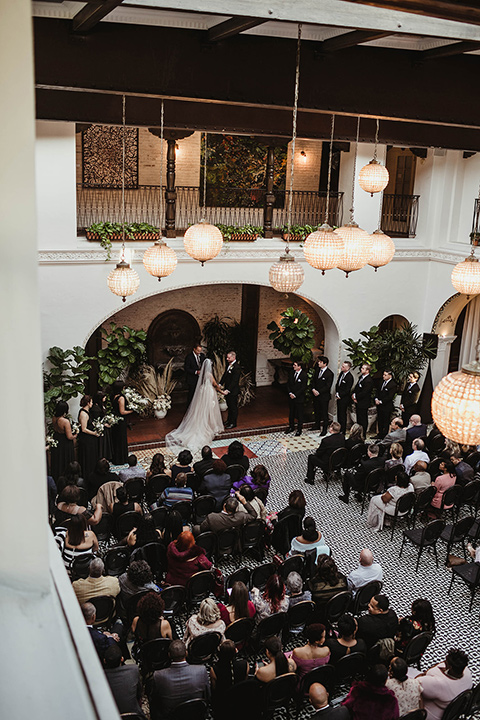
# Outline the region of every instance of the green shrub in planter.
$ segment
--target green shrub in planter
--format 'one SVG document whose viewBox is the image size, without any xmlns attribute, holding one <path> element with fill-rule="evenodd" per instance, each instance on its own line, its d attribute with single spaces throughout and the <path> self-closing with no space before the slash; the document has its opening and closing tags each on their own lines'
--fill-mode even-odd
<svg viewBox="0 0 480 720">
<path fill-rule="evenodd" d="M 106 260 L 110 259 L 111 255 L 112 240 L 122 240 L 123 235 L 122 232 L 123 226 L 121 223 L 101 222 L 91 224 L 85 231 L 88 240 L 99 240 L 101 245 L 107 252 Z M 146 223 L 130 223 L 125 225 L 125 238 L 129 240 L 155 240 L 159 238 L 160 234 L 159 228 Z"/>
<path fill-rule="evenodd" d="M 248 224 L 240 226 L 217 224 L 215 225 L 221 231 L 225 241 L 234 240 L 254 240 L 263 235 L 263 228 L 259 226 L 255 226 Z"/>
</svg>

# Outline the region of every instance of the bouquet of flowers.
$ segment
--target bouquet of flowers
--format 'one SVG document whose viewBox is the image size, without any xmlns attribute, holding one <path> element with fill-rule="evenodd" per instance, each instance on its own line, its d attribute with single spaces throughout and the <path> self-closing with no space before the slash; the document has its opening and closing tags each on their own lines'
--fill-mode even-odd
<svg viewBox="0 0 480 720">
<path fill-rule="evenodd" d="M 106 413 L 102 419 L 102 423 L 104 427 L 106 426 L 111 427 L 117 424 L 118 422 L 123 421 L 124 418 L 120 416 L 115 415 L 112 413 Z"/>
<path fill-rule="evenodd" d="M 72 435 L 78 435 L 80 431 L 80 426 L 78 422 L 72 421 L 71 422 Z"/>
<path fill-rule="evenodd" d="M 52 435 L 47 435 L 46 438 L 45 442 L 47 449 L 50 449 L 58 446 L 58 440 L 54 439 Z"/>
<path fill-rule="evenodd" d="M 124 394 L 127 402 L 128 408 L 139 414 L 145 414 L 148 410 L 150 404 L 149 400 L 141 395 L 131 387 L 127 387 L 124 391 Z"/>
<path fill-rule="evenodd" d="M 98 419 L 94 420 L 92 424 L 94 430 L 99 436 L 103 436 L 105 427 L 104 428 L 104 423 L 102 419 Z"/>
<path fill-rule="evenodd" d="M 155 411 L 168 411 L 171 407 L 171 399 L 170 395 L 164 394 L 158 396 L 153 402 L 153 407 Z"/>
</svg>

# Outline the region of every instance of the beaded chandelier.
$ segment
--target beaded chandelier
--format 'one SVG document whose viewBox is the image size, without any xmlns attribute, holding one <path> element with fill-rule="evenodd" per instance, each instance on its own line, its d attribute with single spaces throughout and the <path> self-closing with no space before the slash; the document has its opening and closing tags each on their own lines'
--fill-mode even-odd
<svg viewBox="0 0 480 720">
<path fill-rule="evenodd" d="M 477 352 L 477 359 L 473 362 L 466 365 L 459 371 L 451 373 L 444 377 L 436 387 L 432 397 L 432 416 L 435 423 L 445 437 L 460 444 L 471 445 L 478 445 L 480 441 L 480 365 Z"/>
<path fill-rule="evenodd" d="M 395 245 L 392 239 L 378 228 L 371 236 L 373 244 L 372 247 L 372 252 L 368 263 L 370 266 L 375 268 L 375 272 L 380 267 L 387 265 L 392 259 L 395 253 Z"/>
<path fill-rule="evenodd" d="M 478 260 L 474 255 L 474 247 L 472 247 L 471 255 L 454 267 L 451 276 L 451 282 L 456 291 L 467 296 L 476 295 L 480 294 L 480 264 Z"/>
<path fill-rule="evenodd" d="M 374 151 L 374 156 L 372 160 L 360 170 L 359 177 L 359 185 L 364 191 L 370 193 L 372 197 L 374 193 L 382 192 L 388 184 L 389 180 L 389 173 L 386 167 L 380 164 L 377 159 L 377 152 L 379 128 L 379 121 L 377 117 L 376 126 L 375 144 Z"/>
</svg>

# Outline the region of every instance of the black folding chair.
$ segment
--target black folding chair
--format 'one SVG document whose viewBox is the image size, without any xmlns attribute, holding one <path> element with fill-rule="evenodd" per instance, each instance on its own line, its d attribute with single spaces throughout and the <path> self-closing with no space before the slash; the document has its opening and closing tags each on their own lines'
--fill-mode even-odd
<svg viewBox="0 0 480 720">
<path fill-rule="evenodd" d="M 318 683 L 322 684 L 330 695 L 335 683 L 335 669 L 333 665 L 327 664 L 326 665 L 320 666 L 308 672 L 302 677 L 296 696 L 296 718 L 298 719 L 303 704 L 308 695 L 311 685 Z"/>
<path fill-rule="evenodd" d="M 127 628 L 131 628 L 130 627 L 134 618 L 137 614 L 137 606 L 140 600 L 150 591 L 146 590 L 137 592 L 133 595 L 126 601 L 125 606 L 126 620 Z"/>
<path fill-rule="evenodd" d="M 346 448 L 338 448 L 329 456 L 328 468 L 325 477 L 326 487 L 326 491 L 328 491 L 329 482 L 335 479 L 338 479 L 338 474 L 341 468 L 345 466 L 346 461 L 348 452 Z"/>
<path fill-rule="evenodd" d="M 167 519 L 169 511 L 166 507 L 161 506 L 151 511 L 151 516 L 154 523 L 156 529 L 163 530 L 165 529 Z"/>
<path fill-rule="evenodd" d="M 246 473 L 245 469 L 242 465 L 238 464 L 233 464 L 228 466 L 226 472 L 231 477 L 232 485 L 245 477 Z"/>
<path fill-rule="evenodd" d="M 383 584 L 381 581 L 375 580 L 368 583 L 357 590 L 354 598 L 353 613 L 355 615 L 359 615 L 366 610 L 371 599 L 381 591 Z"/>
<path fill-rule="evenodd" d="M 399 720 L 425 720 L 427 715 L 427 711 L 424 708 L 418 709 L 410 712 L 400 717 Z"/>
<path fill-rule="evenodd" d="M 76 557 L 70 567 L 70 574 L 72 581 L 79 579 L 85 579 L 89 576 L 90 568 L 90 563 L 94 558 L 93 552 L 92 554 Z"/>
<path fill-rule="evenodd" d="M 352 680 L 362 678 L 365 674 L 367 664 L 365 656 L 361 653 L 356 652 L 344 656 L 338 660 L 335 666 L 335 686 L 347 684 L 350 684 Z"/>
<path fill-rule="evenodd" d="M 444 520 L 437 519 L 429 523 L 424 528 L 415 528 L 403 531 L 403 539 L 399 557 L 401 557 L 406 539 L 419 548 L 415 570 L 417 573 L 421 556 L 425 548 L 429 549 L 433 548 L 437 569 L 438 567 L 438 560 L 436 544 L 445 526 Z"/>
<path fill-rule="evenodd" d="M 472 694 L 472 690 L 467 690 L 462 692 L 447 705 L 442 716 L 442 720 L 457 720 L 464 715 L 470 705 Z"/>
<path fill-rule="evenodd" d="M 370 499 L 370 497 L 378 491 L 384 480 L 385 476 L 385 472 L 383 468 L 377 468 L 369 472 L 365 480 L 365 484 L 364 489 L 362 493 L 362 501 L 361 514 L 363 514 L 367 498 Z"/>
<path fill-rule="evenodd" d="M 416 522 L 417 518 L 427 511 L 431 506 L 431 502 L 436 493 L 435 487 L 431 486 L 428 487 L 417 495 L 413 511 L 413 515 L 412 526 L 414 529 Z"/>
<path fill-rule="evenodd" d="M 305 559 L 303 555 L 293 555 L 284 560 L 278 567 L 277 572 L 283 579 L 285 582 L 290 572 L 297 572 L 303 579 L 305 570 Z"/>
<path fill-rule="evenodd" d="M 102 626 L 109 627 L 115 616 L 116 602 L 115 598 L 110 596 L 97 596 L 89 599 L 88 602 L 94 605 L 96 610 L 96 618 L 94 624 L 95 627 Z"/>
<path fill-rule="evenodd" d="M 167 587 L 162 591 L 161 596 L 165 604 L 164 617 L 168 619 L 181 612 L 185 602 L 186 594 L 185 586 L 177 585 L 172 585 Z"/>
<path fill-rule="evenodd" d="M 472 687 L 472 694 L 469 706 L 465 714 L 469 717 L 475 716 L 480 710 L 480 683 Z"/>
<path fill-rule="evenodd" d="M 341 615 L 347 612 L 352 602 L 352 591 L 343 591 L 333 596 L 327 603 L 325 609 L 325 618 L 326 622 L 330 627 L 337 622 Z"/>
<path fill-rule="evenodd" d="M 287 719 L 290 720 L 290 704 L 294 696 L 297 681 L 297 677 L 295 673 L 286 673 L 286 674 L 278 676 L 266 684 L 264 695 L 264 712 L 267 717 L 272 716 L 274 712 L 277 708 L 285 708 Z"/>
<path fill-rule="evenodd" d="M 445 564 L 448 564 L 448 558 L 453 546 L 458 543 L 461 543 L 465 561 L 467 558 L 466 553 L 465 540 L 473 526 L 474 520 L 473 516 L 468 516 L 454 524 L 450 524 L 445 527 L 440 537 L 441 540 L 447 543 Z"/>
<path fill-rule="evenodd" d="M 180 514 L 185 525 L 189 523 L 192 515 L 192 502 L 185 500 L 181 500 L 173 504 L 170 510 L 174 510 Z"/>
<path fill-rule="evenodd" d="M 390 487 L 396 485 L 396 478 L 400 472 L 404 472 L 405 468 L 403 464 L 399 464 L 385 469 L 385 480 L 384 485 L 386 491 Z"/>
<path fill-rule="evenodd" d="M 212 531 L 207 531 L 200 534 L 196 537 L 196 544 L 204 549 L 206 555 L 211 561 L 213 558 L 216 554 L 217 550 L 217 536 Z"/>
<path fill-rule="evenodd" d="M 469 612 L 471 611 L 476 590 L 480 584 L 480 564 L 474 562 L 452 567 L 452 576 L 448 591 L 449 595 L 454 581 L 457 576 L 468 586 L 471 596 L 469 608 Z"/>
<path fill-rule="evenodd" d="M 232 588 L 235 582 L 243 582 L 247 588 L 249 587 L 250 577 L 250 569 L 244 566 L 238 569 L 232 573 L 227 576 L 225 582 L 225 594 L 227 594 L 226 591 L 230 588 Z"/>
<path fill-rule="evenodd" d="M 192 489 L 195 495 L 198 494 L 202 479 L 197 476 L 195 472 L 186 473 L 187 478 L 186 485 Z"/>
<path fill-rule="evenodd" d="M 288 515 L 277 522 L 274 527 L 271 538 L 271 543 L 276 552 L 284 556 L 287 554 L 290 549 L 292 539 L 302 533 L 302 521 L 299 515 L 293 513 Z"/>
<path fill-rule="evenodd" d="M 99 542 L 106 542 L 109 540 L 113 530 L 113 516 L 108 513 L 103 513 L 100 522 L 96 525 L 92 525 L 91 528 L 95 534 Z"/>
<path fill-rule="evenodd" d="M 408 642 L 403 651 L 402 656 L 409 667 L 415 665 L 420 671 L 420 663 L 422 657 L 433 638 L 433 633 L 429 632 L 422 632 L 415 636 Z"/>
<path fill-rule="evenodd" d="M 205 700 L 198 698 L 196 699 L 192 699 L 182 703 L 175 708 L 173 712 L 169 716 L 169 720 L 205 720 L 207 709 L 207 704 Z"/>
<path fill-rule="evenodd" d="M 166 638 L 158 638 L 145 642 L 141 647 L 139 653 L 139 664 L 141 672 L 144 677 L 148 674 L 157 670 L 164 669 L 170 665 L 169 650 L 171 640 Z"/>
<path fill-rule="evenodd" d="M 129 500 L 140 503 L 143 498 L 145 490 L 144 480 L 141 478 L 133 478 L 125 481 L 125 487 Z"/>
<path fill-rule="evenodd" d="M 216 560 L 218 561 L 228 556 L 232 555 L 236 552 L 239 539 L 239 533 L 237 528 L 231 528 L 220 531 L 217 535 Z"/>
<path fill-rule="evenodd" d="M 315 603 L 311 601 L 301 601 L 290 607 L 287 612 L 287 621 L 286 630 L 289 635 L 299 635 L 309 623 L 310 620 L 315 610 Z"/>
<path fill-rule="evenodd" d="M 150 501 L 158 500 L 166 488 L 172 486 L 173 483 L 172 478 L 165 474 L 159 474 L 151 477 L 147 484 L 146 491 L 147 496 Z"/>
<path fill-rule="evenodd" d="M 440 511 L 442 512 L 451 513 L 452 522 L 457 522 L 459 511 L 462 501 L 464 490 L 462 486 L 455 484 L 447 489 L 442 496 Z"/>
<path fill-rule="evenodd" d="M 252 588 L 256 587 L 260 590 L 264 589 L 268 580 L 271 576 L 277 572 L 277 566 L 273 563 L 266 563 L 256 567 L 251 573 L 250 578 L 250 587 Z"/>
<path fill-rule="evenodd" d="M 405 519 L 410 527 L 410 516 L 413 511 L 413 509 L 416 500 L 414 492 L 409 492 L 400 497 L 397 501 L 395 507 L 395 511 L 391 523 L 391 535 L 390 539 L 393 540 L 394 532 L 398 519 Z"/>
<path fill-rule="evenodd" d="M 209 514 L 215 511 L 216 504 L 216 500 L 213 496 L 209 495 L 201 495 L 193 500 L 193 523 L 200 525 L 207 516 Z"/>
<path fill-rule="evenodd" d="M 479 451 L 475 451 L 471 453 L 466 457 L 465 458 L 465 462 L 467 463 L 475 470 L 477 465 L 480 461 L 480 453 Z"/>
<path fill-rule="evenodd" d="M 367 449 L 367 445 L 364 443 L 358 443 L 352 447 L 348 453 L 346 462 L 346 466 L 350 468 L 354 467 L 359 460 L 366 455 Z"/>
<path fill-rule="evenodd" d="M 166 548 L 160 541 L 146 544 L 141 549 L 141 558 L 149 564 L 153 574 L 158 581 L 162 580 L 167 568 Z"/>
<path fill-rule="evenodd" d="M 194 574 L 188 580 L 186 586 L 186 601 L 189 608 L 199 604 L 204 599 L 210 596 L 213 592 L 215 588 L 215 579 L 213 574 L 208 569 Z"/>
<path fill-rule="evenodd" d="M 206 632 L 192 639 L 188 647 L 188 662 L 191 664 L 204 664 L 210 660 L 217 650 L 220 644 L 222 637 L 221 633 L 214 631 L 210 632 Z"/>
<path fill-rule="evenodd" d="M 225 632 L 225 638 L 234 642 L 237 648 L 245 648 L 252 634 L 254 626 L 254 618 L 240 618 L 229 625 Z"/>
<path fill-rule="evenodd" d="M 128 566 L 130 558 L 130 553 L 128 549 L 124 547 L 119 547 L 108 550 L 103 559 L 104 559 L 105 570 L 107 575 L 118 577 L 125 572 Z"/>
<path fill-rule="evenodd" d="M 121 539 L 127 536 L 130 532 L 132 530 L 137 527 L 141 519 L 139 514 L 133 511 L 128 512 L 124 513 L 118 517 L 116 523 L 115 534 L 118 539 Z"/>
<path fill-rule="evenodd" d="M 267 639 L 274 636 L 282 636 L 284 628 L 287 621 L 287 612 L 278 612 L 266 617 L 259 622 L 257 626 L 257 632 L 254 639 L 255 641 L 255 662 L 260 648 L 265 641 Z"/>
<path fill-rule="evenodd" d="M 214 717 L 218 720 L 224 720 L 225 716 L 225 707 L 228 708 L 228 720 L 243 720 L 247 717 L 251 720 L 260 720 L 262 713 L 262 706 L 264 687 L 254 678 L 250 678 L 233 686 L 225 691 L 224 702 L 221 709 L 216 713 L 214 708 Z"/>
<path fill-rule="evenodd" d="M 241 544 L 242 552 L 245 553 L 251 551 L 258 556 L 259 560 L 263 560 L 265 549 L 265 545 L 264 541 L 265 535 L 265 522 L 260 519 L 256 519 L 242 527 L 241 532 Z"/>
</svg>

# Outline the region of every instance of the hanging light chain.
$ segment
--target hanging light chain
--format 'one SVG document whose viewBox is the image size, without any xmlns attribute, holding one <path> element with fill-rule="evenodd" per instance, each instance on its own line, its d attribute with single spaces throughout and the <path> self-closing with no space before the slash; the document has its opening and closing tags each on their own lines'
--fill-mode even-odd
<svg viewBox="0 0 480 720">
<path fill-rule="evenodd" d="M 163 234 L 163 176 L 164 154 L 164 149 L 163 145 L 164 141 L 164 102 L 163 97 L 161 101 L 160 124 L 160 195 L 159 210 L 160 220 L 159 224 L 160 238 Z"/>
<path fill-rule="evenodd" d="M 289 241 L 291 226 L 291 222 L 293 195 L 294 165 L 294 159 L 297 128 L 298 97 L 299 93 L 300 49 L 301 45 L 302 23 L 298 23 L 298 32 L 296 54 L 296 61 L 295 84 L 293 112 L 292 135 L 291 157 L 290 170 L 290 178 L 289 197 L 287 217 L 287 241 L 286 252 L 289 253 Z"/>
<path fill-rule="evenodd" d="M 360 116 L 358 116 L 357 121 L 356 140 L 355 147 L 354 160 L 352 182 L 352 202 L 350 210 L 350 222 L 354 223 L 354 208 L 355 186 L 356 167 L 357 161 L 357 157 L 359 137 L 360 120 Z"/>
<path fill-rule="evenodd" d="M 125 260 L 125 135 L 126 113 L 126 100 L 125 93 L 122 97 L 122 128 L 123 126 L 122 135 L 122 256 L 121 260 Z"/>
<path fill-rule="evenodd" d="M 376 122 L 376 127 L 375 140 L 374 153 L 373 160 L 377 162 L 377 150 L 379 134 L 379 120 L 377 117 Z"/>
<path fill-rule="evenodd" d="M 203 171 L 204 169 L 203 176 L 203 191 L 202 212 L 202 216 L 205 220 L 206 206 L 206 199 L 207 177 L 207 131 L 204 134 L 204 164 Z"/>
<path fill-rule="evenodd" d="M 327 195 L 326 202 L 325 221 L 328 225 L 329 211 L 330 197 L 331 177 L 333 146 L 334 129 L 335 121 L 335 114 L 332 114 L 331 123 L 331 129 L 329 151 L 328 173 L 327 184 Z"/>
</svg>

